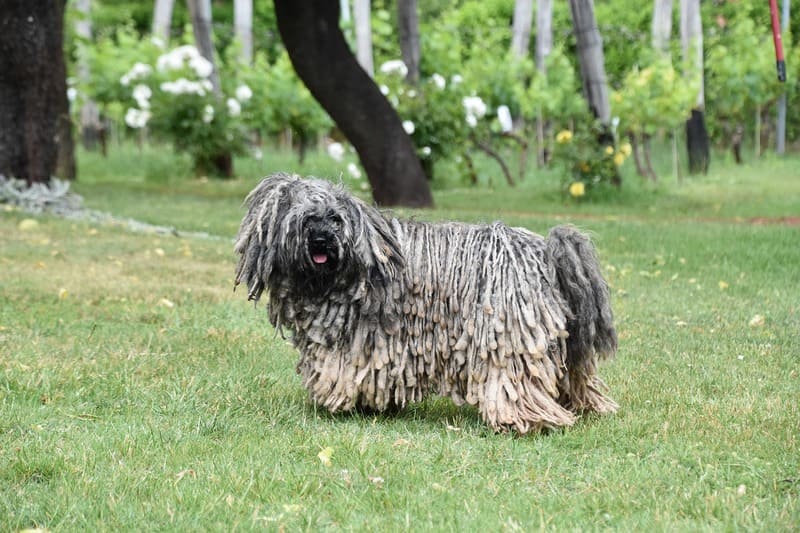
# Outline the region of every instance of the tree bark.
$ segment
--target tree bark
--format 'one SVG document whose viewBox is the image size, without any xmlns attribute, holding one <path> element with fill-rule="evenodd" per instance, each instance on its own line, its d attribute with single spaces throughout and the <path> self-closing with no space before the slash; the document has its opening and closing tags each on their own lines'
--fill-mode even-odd
<svg viewBox="0 0 800 533">
<path fill-rule="evenodd" d="M 196 45 L 200 54 L 212 64 L 213 68 L 209 80 L 212 84 L 214 92 L 217 96 L 221 96 L 221 90 L 219 76 L 214 56 L 214 49 L 211 29 L 212 23 L 211 0 L 187 0 L 187 4 L 190 12 L 194 36 Z"/>
<path fill-rule="evenodd" d="M 354 0 L 354 4 L 353 11 L 355 27 L 357 56 L 358 62 L 370 77 L 374 76 L 374 70 L 372 46 L 370 0 Z"/>
<path fill-rule="evenodd" d="M 542 74 L 546 74 L 546 60 L 552 52 L 553 44 L 552 26 L 553 8 L 552 0 L 537 0 L 536 40 L 535 61 L 536 67 Z"/>
<path fill-rule="evenodd" d="M 275 10 L 280 34 L 297 74 L 355 148 L 372 186 L 374 199 L 380 206 L 399 205 L 415 207 L 426 207 L 434 205 L 428 184 L 410 138 L 403 129 L 400 118 L 365 71 L 360 66 L 351 52 L 339 26 L 339 3 L 328 0 L 275 0 Z"/>
<path fill-rule="evenodd" d="M 61 147 L 61 158 L 65 168 L 63 178 L 70 178 L 70 165 L 74 176 L 74 156 L 71 150 L 71 130 L 69 118 L 69 105 L 66 93 L 66 73 L 63 49 L 64 1 L 40 0 L 4 0 L 0 12 L 0 174 L 34 183 L 48 183 L 56 170 Z"/>
<path fill-rule="evenodd" d="M 154 9 L 154 13 L 152 25 L 152 35 L 162 40 L 165 46 L 168 44 L 170 36 L 172 15 L 174 4 L 174 0 L 155 0 Z"/>
<path fill-rule="evenodd" d="M 605 128 L 610 125 L 610 105 L 608 88 L 605 71 L 602 39 L 596 22 L 593 0 L 570 0 L 570 6 L 583 86 L 584 95 L 593 114 Z"/>
<path fill-rule="evenodd" d="M 690 173 L 707 173 L 710 161 L 710 144 L 704 118 L 703 45 L 703 39 L 699 0 L 680 0 L 680 26 L 682 51 L 685 64 L 691 64 L 695 74 L 701 78 L 695 107 L 686 123 L 687 147 Z"/>
<path fill-rule="evenodd" d="M 652 45 L 655 50 L 666 56 L 670 56 L 670 45 L 672 22 L 672 0 L 654 0 L 654 5 L 652 27 Z"/>
<path fill-rule="evenodd" d="M 547 70 L 546 61 L 552 51 L 553 45 L 552 23 L 553 13 L 553 7 L 552 0 L 537 0 L 536 23 L 535 65 L 541 76 L 547 76 Z M 549 125 L 543 116 L 539 113 L 536 123 L 537 149 L 537 165 L 541 167 L 548 163 L 548 154 L 545 141 L 546 135 Z"/>
<path fill-rule="evenodd" d="M 212 85 L 214 94 L 217 99 L 222 99 L 222 94 L 219 75 L 215 60 L 211 29 L 212 25 L 211 0 L 187 0 L 192 22 L 194 36 L 197 48 L 201 55 L 211 63 L 212 71 L 209 80 Z M 221 151 L 217 153 L 207 154 L 195 159 L 195 172 L 201 175 L 208 173 L 225 178 L 233 177 L 233 157 L 229 151 Z"/>
<path fill-rule="evenodd" d="M 253 0 L 234 0 L 234 31 L 241 47 L 240 53 L 240 57 L 243 62 L 247 64 L 251 64 L 253 55 L 253 41 L 252 28 L 253 6 Z"/>
<path fill-rule="evenodd" d="M 408 70 L 406 77 L 406 81 L 412 85 L 418 85 L 420 74 L 420 44 L 419 25 L 417 9 L 417 0 L 397 0 L 398 18 L 398 31 L 402 58 Z"/>
<path fill-rule="evenodd" d="M 533 0 L 516 0 L 515 4 L 512 27 L 511 52 L 518 57 L 524 57 L 528 55 L 529 51 L 530 38 L 533 16 Z"/>
<path fill-rule="evenodd" d="M 91 150 L 96 147 L 100 136 L 101 126 L 99 109 L 95 101 L 87 98 L 82 103 L 80 110 L 80 139 L 85 149 Z M 75 8 L 80 14 L 80 18 L 75 21 L 75 35 L 86 42 L 91 42 L 92 37 L 91 16 L 91 0 L 74 0 Z M 92 77 L 86 60 L 79 60 L 77 67 L 77 77 L 87 84 Z"/>
</svg>

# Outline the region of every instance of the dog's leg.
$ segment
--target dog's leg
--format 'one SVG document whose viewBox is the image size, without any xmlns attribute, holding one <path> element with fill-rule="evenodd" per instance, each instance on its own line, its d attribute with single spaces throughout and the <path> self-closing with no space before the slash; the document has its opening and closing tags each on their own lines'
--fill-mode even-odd
<svg viewBox="0 0 800 533">
<path fill-rule="evenodd" d="M 603 392 L 607 390 L 606 384 L 596 374 L 593 368 L 583 368 L 569 369 L 568 392 L 566 397 L 562 399 L 562 404 L 568 409 L 576 413 L 588 411 L 603 414 L 608 414 L 616 412 L 618 408 L 617 403 Z"/>
<path fill-rule="evenodd" d="M 559 404 L 548 389 L 555 390 L 555 385 L 545 386 L 546 378 L 523 373 L 515 376 L 508 374 L 513 365 L 507 365 L 503 369 L 491 363 L 488 369 L 487 378 L 479 395 L 479 409 L 485 422 L 497 431 L 515 430 L 522 434 L 543 429 L 570 426 L 575 422 L 575 415 Z"/>
</svg>

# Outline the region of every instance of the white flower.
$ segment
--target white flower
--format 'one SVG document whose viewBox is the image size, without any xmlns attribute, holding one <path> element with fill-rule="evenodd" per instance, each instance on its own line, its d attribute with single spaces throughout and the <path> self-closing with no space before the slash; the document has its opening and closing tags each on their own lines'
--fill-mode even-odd
<svg viewBox="0 0 800 533">
<path fill-rule="evenodd" d="M 120 78 L 120 83 L 124 86 L 128 86 L 132 80 L 133 81 L 145 78 L 152 73 L 152 66 L 140 62 L 136 62 L 129 71 Z"/>
<path fill-rule="evenodd" d="M 437 73 L 435 73 L 431 76 L 431 80 L 437 88 L 441 90 L 445 89 L 446 85 L 446 79 L 441 75 Z"/>
<path fill-rule="evenodd" d="M 204 97 L 207 91 L 206 88 L 205 80 L 198 82 L 188 80 L 185 78 L 180 78 L 171 82 L 163 82 L 160 86 L 161 90 L 168 93 L 177 95 L 186 94 L 196 94 Z M 208 85 L 210 89 L 210 82 Z"/>
<path fill-rule="evenodd" d="M 249 101 L 253 94 L 251 89 L 246 85 L 242 84 L 236 88 L 235 93 L 236 99 L 242 102 Z"/>
<path fill-rule="evenodd" d="M 263 160 L 263 151 L 259 148 L 254 148 L 252 152 L 252 154 L 253 158 L 259 161 Z"/>
<path fill-rule="evenodd" d="M 501 127 L 501 132 L 506 133 L 512 131 L 513 127 L 513 121 L 511 115 L 510 110 L 507 105 L 502 105 L 497 108 L 497 117 Z"/>
<path fill-rule="evenodd" d="M 391 60 L 384 63 L 380 66 L 379 71 L 385 74 L 397 74 L 401 77 L 405 77 L 408 72 L 408 68 L 402 60 L 399 59 L 395 60 Z"/>
<path fill-rule="evenodd" d="M 134 87 L 132 94 L 135 101 L 136 100 L 138 106 L 142 109 L 149 109 L 150 105 L 149 99 L 152 95 L 151 89 L 147 85 L 139 84 Z"/>
<path fill-rule="evenodd" d="M 204 57 L 197 55 L 199 56 L 194 56 L 189 59 L 189 66 L 194 70 L 198 77 L 203 78 L 208 78 L 213 71 L 213 64 L 208 60 Z"/>
<path fill-rule="evenodd" d="M 388 96 L 390 92 L 388 86 L 382 84 L 379 88 L 381 93 L 385 96 Z"/>
<path fill-rule="evenodd" d="M 427 157 L 431 155 L 431 149 L 429 146 L 425 146 L 421 148 L 421 152 L 424 157 Z"/>
<path fill-rule="evenodd" d="M 465 119 L 469 126 L 474 128 L 477 124 L 477 120 L 481 118 L 486 114 L 487 106 L 479 96 L 470 96 L 462 98 L 462 104 L 465 110 Z"/>
<path fill-rule="evenodd" d="M 133 108 L 129 108 L 127 111 L 124 119 L 127 125 L 132 128 L 137 129 L 143 128 L 147 123 L 151 115 L 149 111 Z"/>
<path fill-rule="evenodd" d="M 213 106 L 209 104 L 204 106 L 203 112 L 202 121 L 207 124 L 212 122 L 214 118 L 215 111 Z"/>
<path fill-rule="evenodd" d="M 451 77 L 451 84 L 456 85 L 457 85 L 463 82 L 463 78 L 461 75 L 457 74 Z"/>
<path fill-rule="evenodd" d="M 189 60 L 193 69 L 198 70 L 191 64 L 191 60 L 201 56 L 197 48 L 191 45 L 185 45 L 176 48 L 161 56 L 157 59 L 156 68 L 160 71 L 177 70 L 183 68 L 185 61 Z M 206 68 L 205 65 L 199 68 Z"/>
<path fill-rule="evenodd" d="M 344 155 L 344 148 L 342 144 L 337 142 L 333 142 L 327 146 L 327 151 L 330 157 L 336 161 L 340 161 Z"/>
<path fill-rule="evenodd" d="M 413 122 L 409 120 L 405 120 L 402 124 L 403 128 L 408 135 L 412 135 L 413 134 L 415 130 L 415 126 Z"/>
<path fill-rule="evenodd" d="M 72 102 L 76 99 L 77 95 L 77 90 L 73 87 L 69 87 L 67 90 L 67 96 L 69 101 Z"/>
<path fill-rule="evenodd" d="M 207 79 L 204 79 L 199 82 L 201 88 L 208 92 L 212 91 L 213 87 L 212 83 Z"/>
<path fill-rule="evenodd" d="M 228 98 L 226 102 L 227 107 L 229 115 L 233 117 L 239 116 L 241 113 L 241 105 L 237 99 L 233 98 Z"/>
<path fill-rule="evenodd" d="M 462 99 L 462 103 L 467 113 L 474 115 L 478 118 L 482 118 L 486 113 L 487 109 L 486 105 L 480 97 L 476 96 L 469 96 Z"/>
<path fill-rule="evenodd" d="M 414 98 L 418 95 L 417 94 L 416 90 L 412 89 L 410 90 L 409 90 L 407 94 L 409 98 Z"/>
<path fill-rule="evenodd" d="M 155 36 L 151 36 L 150 41 L 158 48 L 162 50 L 166 48 L 166 43 L 159 37 Z"/>
<path fill-rule="evenodd" d="M 357 165 L 355 163 L 351 162 L 352 163 L 348 163 L 347 168 L 348 172 L 352 177 L 356 179 L 360 179 L 362 176 L 361 172 Z"/>
</svg>

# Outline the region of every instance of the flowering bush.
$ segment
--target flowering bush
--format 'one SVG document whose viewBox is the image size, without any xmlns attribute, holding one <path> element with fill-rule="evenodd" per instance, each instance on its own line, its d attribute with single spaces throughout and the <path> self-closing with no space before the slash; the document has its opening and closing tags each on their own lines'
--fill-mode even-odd
<svg viewBox="0 0 800 533">
<path fill-rule="evenodd" d="M 288 127 L 299 141 L 301 158 L 306 145 L 331 129 L 333 122 L 297 76 L 291 64 L 288 54 L 284 50 L 271 65 L 264 54 L 257 54 L 252 67 L 239 65 L 238 76 L 251 90 L 252 97 L 244 119 L 248 126 L 267 135 L 279 135 Z M 237 100 L 242 100 L 236 95 Z"/>
<path fill-rule="evenodd" d="M 154 136 L 170 141 L 178 151 L 188 152 L 192 156 L 197 174 L 228 175 L 231 171 L 229 154 L 241 152 L 244 147 L 245 133 L 241 116 L 243 106 L 247 106 L 253 92 L 247 85 L 238 85 L 230 91 L 228 97 L 222 89 L 216 91 L 210 79 L 214 67 L 193 45 L 182 45 L 158 56 L 155 61 L 155 68 L 146 63 L 138 62 L 119 78 L 119 84 L 128 89 L 130 107 L 126 111 L 124 119 L 127 126 L 133 129 L 147 128 Z"/>
<path fill-rule="evenodd" d="M 610 144 L 603 146 L 598 145 L 598 131 L 590 127 L 585 127 L 574 131 L 567 129 L 557 132 L 554 139 L 553 164 L 562 169 L 562 189 L 564 193 L 576 199 L 583 197 L 593 189 L 602 184 L 614 184 L 619 175 L 619 169 L 632 152 L 631 144 L 625 142 L 616 147 Z"/>
</svg>

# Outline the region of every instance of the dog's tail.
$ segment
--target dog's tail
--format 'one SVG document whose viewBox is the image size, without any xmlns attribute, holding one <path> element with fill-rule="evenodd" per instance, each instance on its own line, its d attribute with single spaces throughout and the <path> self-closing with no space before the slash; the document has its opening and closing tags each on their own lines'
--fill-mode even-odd
<svg viewBox="0 0 800 533">
<path fill-rule="evenodd" d="M 567 365 L 570 370 L 584 370 L 590 375 L 594 374 L 594 367 L 597 359 L 613 356 L 617 348 L 617 335 L 613 323 L 613 314 L 611 309 L 608 286 L 601 273 L 599 261 L 594 247 L 589 238 L 572 226 L 562 225 L 552 229 L 547 238 L 547 248 L 551 263 L 555 268 L 559 288 L 568 308 L 567 319 L 567 328 L 569 335 L 566 340 L 567 350 Z"/>
</svg>

